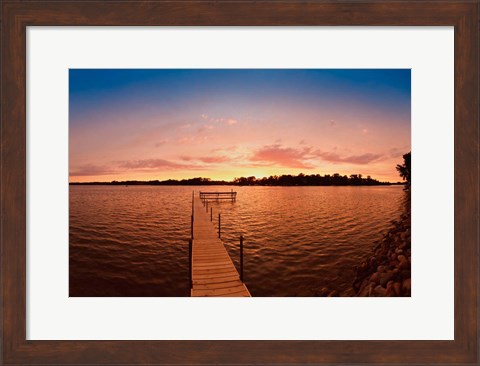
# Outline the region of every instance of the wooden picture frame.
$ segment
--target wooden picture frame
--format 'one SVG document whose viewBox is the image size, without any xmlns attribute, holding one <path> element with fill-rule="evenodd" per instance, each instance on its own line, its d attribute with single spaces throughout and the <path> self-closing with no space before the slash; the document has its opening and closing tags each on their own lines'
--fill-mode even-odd
<svg viewBox="0 0 480 366">
<path fill-rule="evenodd" d="M 427 364 L 476 365 L 479 361 L 479 121 L 479 0 L 361 1 L 228 1 L 224 2 L 214 1 L 24 1 L 4 0 L 1 5 L 1 65 L 1 306 L 2 364 L 301 364 L 305 363 L 350 364 Z M 74 26 L 160 26 L 164 25 L 193 26 L 454 26 L 455 32 L 455 196 L 455 251 L 455 328 L 454 341 L 142 341 L 26 341 L 26 27 L 43 25 Z"/>
</svg>

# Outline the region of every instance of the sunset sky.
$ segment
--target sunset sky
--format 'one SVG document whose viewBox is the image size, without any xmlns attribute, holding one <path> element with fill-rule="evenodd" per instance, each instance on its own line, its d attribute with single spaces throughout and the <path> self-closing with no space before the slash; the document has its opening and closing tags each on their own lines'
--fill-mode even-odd
<svg viewBox="0 0 480 366">
<path fill-rule="evenodd" d="M 228 180 L 243 176 L 260 177 L 285 174 L 360 174 L 384 181 L 400 181 L 395 165 L 402 162 L 402 155 L 410 150 L 410 103 L 411 93 L 410 70 L 264 70 L 245 69 L 191 70 L 114 70 L 70 69 L 69 74 L 69 118 L 70 182 L 126 180 L 159 180 L 203 177 Z"/>
</svg>

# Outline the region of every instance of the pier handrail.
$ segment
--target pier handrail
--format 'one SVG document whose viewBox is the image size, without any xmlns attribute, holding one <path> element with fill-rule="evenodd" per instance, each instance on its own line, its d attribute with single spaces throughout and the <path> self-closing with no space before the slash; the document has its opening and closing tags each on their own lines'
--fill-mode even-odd
<svg viewBox="0 0 480 366">
<path fill-rule="evenodd" d="M 239 263 L 240 261 L 240 278 L 242 283 L 244 282 L 243 269 L 243 261 L 244 257 L 243 252 L 243 247 L 244 239 L 243 235 L 240 235 L 240 245 L 239 250 L 240 258 Z M 222 239 L 221 238 L 221 215 L 222 214 L 218 213 L 218 238 Z M 208 201 L 206 200 L 202 200 L 203 205 L 206 207 L 206 211 L 208 214 Z M 213 221 L 213 209 L 214 208 L 210 207 L 210 221 L 214 222 Z M 225 192 L 229 194 L 231 192 Z M 192 224 L 193 226 L 193 222 L 192 220 Z M 235 193 L 236 195 L 236 192 L 232 192 Z"/>
<path fill-rule="evenodd" d="M 221 239 L 222 230 L 221 223 L 221 213 L 217 212 L 219 220 L 218 233 L 215 233 L 215 226 L 212 222 L 213 218 L 213 204 L 207 200 L 203 200 L 194 193 L 194 214 L 193 229 L 195 238 L 189 239 L 189 272 L 190 292 L 191 296 L 241 296 L 252 297 L 244 282 L 243 265 L 243 235 L 241 244 L 240 263 L 238 268 L 227 250 L 226 245 Z M 210 222 L 208 222 L 208 207 L 210 207 Z M 206 212 L 202 212 L 204 208 Z"/>
<path fill-rule="evenodd" d="M 202 202 L 205 202 L 209 200 L 217 200 L 215 201 L 224 200 L 231 200 L 232 202 L 236 201 L 237 192 L 232 190 L 230 191 L 199 191 L 199 196 Z"/>
</svg>

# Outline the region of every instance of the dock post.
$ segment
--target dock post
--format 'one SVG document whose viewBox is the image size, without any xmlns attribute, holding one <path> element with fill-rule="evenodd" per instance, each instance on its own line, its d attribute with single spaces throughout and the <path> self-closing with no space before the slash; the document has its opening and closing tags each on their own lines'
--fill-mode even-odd
<svg viewBox="0 0 480 366">
<path fill-rule="evenodd" d="M 206 201 L 206 211 L 208 214 L 208 201 Z"/>
<path fill-rule="evenodd" d="M 243 271 L 243 235 L 241 235 L 240 238 L 240 279 L 242 283 L 244 282 Z"/>
<path fill-rule="evenodd" d="M 218 236 L 220 239 L 221 235 L 221 217 L 219 212 L 218 217 Z"/>
<path fill-rule="evenodd" d="M 190 289 L 192 289 L 193 288 L 192 275 L 192 239 L 190 239 L 189 242 L 189 281 Z"/>
<path fill-rule="evenodd" d="M 213 209 L 211 206 L 210 210 L 210 214 L 211 222 L 213 221 Z"/>
</svg>

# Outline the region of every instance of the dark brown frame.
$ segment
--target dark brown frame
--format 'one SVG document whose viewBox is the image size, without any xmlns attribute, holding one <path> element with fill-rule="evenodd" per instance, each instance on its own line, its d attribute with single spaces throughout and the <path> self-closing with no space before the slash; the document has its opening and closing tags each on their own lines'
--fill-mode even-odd
<svg viewBox="0 0 480 366">
<path fill-rule="evenodd" d="M 453 364 L 473 365 L 479 363 L 479 147 L 479 0 L 359 1 L 227 1 L 94 1 L 28 1 L 2 0 L 1 39 L 2 43 L 1 96 L 1 301 L 2 363 L 9 364 L 273 364 L 327 363 L 332 364 Z M 26 334 L 26 27 L 31 25 L 227 25 L 266 25 L 307 26 L 318 25 L 455 26 L 455 259 L 455 341 L 26 341 Z"/>
</svg>

